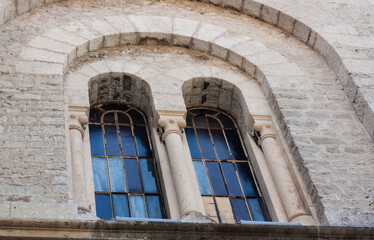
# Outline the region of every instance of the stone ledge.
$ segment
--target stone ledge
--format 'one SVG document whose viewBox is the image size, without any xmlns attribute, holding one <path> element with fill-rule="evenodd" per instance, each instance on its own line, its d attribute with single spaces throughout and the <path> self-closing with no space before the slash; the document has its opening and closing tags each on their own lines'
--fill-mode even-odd
<svg viewBox="0 0 374 240">
<path fill-rule="evenodd" d="M 190 223 L 158 222 L 126 221 L 122 222 L 114 221 L 60 220 L 50 220 L 0 219 L 0 239 L 64 239 L 68 238 L 79 239 L 125 239 L 140 238 L 163 239 L 200 239 L 205 238 L 240 239 L 320 239 L 370 239 L 374 234 L 374 228 L 331 227 L 327 226 L 320 227 L 314 226 L 280 225 L 253 224 L 212 224 Z"/>
</svg>

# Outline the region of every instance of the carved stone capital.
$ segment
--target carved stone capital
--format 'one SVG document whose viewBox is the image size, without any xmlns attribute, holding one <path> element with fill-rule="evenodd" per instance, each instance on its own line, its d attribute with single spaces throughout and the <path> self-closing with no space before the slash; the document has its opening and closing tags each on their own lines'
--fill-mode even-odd
<svg viewBox="0 0 374 240">
<path fill-rule="evenodd" d="M 255 124 L 254 129 L 259 132 L 260 132 L 261 135 L 258 143 L 260 146 L 262 142 L 267 138 L 274 138 L 275 140 L 276 136 L 274 129 L 273 131 L 272 125 L 270 121 L 256 121 Z"/>
<path fill-rule="evenodd" d="M 88 116 L 87 118 L 86 114 L 82 113 L 76 114 L 78 113 L 71 113 L 69 116 L 69 130 L 75 129 L 81 132 L 83 138 L 84 132 L 85 125 L 88 123 Z"/>
<path fill-rule="evenodd" d="M 175 133 L 182 137 L 183 133 L 183 129 L 186 125 L 185 117 L 186 113 L 186 111 L 174 111 L 161 110 L 157 111 L 160 117 L 160 118 L 158 122 L 159 126 L 163 128 L 161 135 L 162 140 L 165 141 L 165 139 L 169 134 L 174 133 Z"/>
</svg>

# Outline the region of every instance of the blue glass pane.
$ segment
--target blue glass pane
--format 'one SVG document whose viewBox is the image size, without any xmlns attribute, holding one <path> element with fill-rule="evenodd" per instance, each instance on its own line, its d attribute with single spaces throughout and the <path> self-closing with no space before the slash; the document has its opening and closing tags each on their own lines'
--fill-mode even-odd
<svg viewBox="0 0 374 240">
<path fill-rule="evenodd" d="M 139 174 L 139 170 L 138 165 L 136 159 L 124 159 L 125 170 L 128 189 L 129 192 L 143 193 L 142 188 L 140 177 Z"/>
<path fill-rule="evenodd" d="M 197 127 L 207 127 L 205 115 L 201 115 L 199 116 L 198 116 L 194 118 L 196 128 Z"/>
<path fill-rule="evenodd" d="M 160 201 L 160 197 L 159 196 L 155 196 L 147 195 L 149 196 L 145 196 L 149 218 L 163 218 L 162 210 L 162 206 Z"/>
<path fill-rule="evenodd" d="M 130 110 L 128 113 L 131 117 L 134 124 L 145 124 L 143 116 L 137 111 L 135 110 Z"/>
<path fill-rule="evenodd" d="M 207 129 L 198 129 L 196 130 L 197 132 L 198 138 L 203 156 L 206 159 L 216 159 L 216 157 L 211 140 Z"/>
<path fill-rule="evenodd" d="M 225 133 L 230 146 L 231 151 L 235 160 L 247 160 L 238 134 L 236 130 L 226 130 Z"/>
<path fill-rule="evenodd" d="M 230 195 L 235 196 L 243 196 L 243 194 L 239 183 L 233 163 L 226 162 L 222 162 L 221 164 L 223 173 L 225 178 L 228 189 Z"/>
<path fill-rule="evenodd" d="M 99 194 L 95 194 L 96 213 L 97 217 L 98 217 L 101 219 L 108 220 L 112 219 L 112 211 L 111 207 L 110 196 L 109 195 Z"/>
<path fill-rule="evenodd" d="M 226 129 L 227 128 L 235 128 L 235 126 L 233 122 L 230 118 L 225 115 L 221 113 L 222 114 L 220 114 L 217 116 L 220 120 Z"/>
<path fill-rule="evenodd" d="M 125 182 L 124 180 L 123 167 L 121 158 L 108 158 L 109 172 L 110 176 L 111 188 L 111 192 L 126 192 Z"/>
<path fill-rule="evenodd" d="M 204 164 L 206 164 L 208 175 L 215 195 L 223 196 L 227 196 L 227 193 L 222 176 L 218 162 L 207 162 Z"/>
<path fill-rule="evenodd" d="M 209 185 L 209 184 L 204 166 L 202 161 L 193 161 L 193 163 L 196 175 L 198 182 L 201 195 L 211 195 L 211 191 Z"/>
<path fill-rule="evenodd" d="M 114 213 L 115 217 L 130 217 L 129 213 L 128 200 L 126 195 L 113 194 L 112 197 L 113 201 Z"/>
<path fill-rule="evenodd" d="M 93 155 L 105 155 L 104 150 L 104 146 L 102 132 L 101 125 L 90 125 L 89 128 L 90 135 L 91 153 Z"/>
<path fill-rule="evenodd" d="M 152 154 L 149 143 L 148 138 L 147 132 L 145 127 L 134 127 L 134 132 L 136 140 L 138 151 L 138 156 L 141 157 L 152 157 Z"/>
<path fill-rule="evenodd" d="M 233 208 L 236 220 L 238 221 L 243 220 L 251 221 L 251 220 L 246 204 L 244 199 L 231 199 L 231 201 Z"/>
<path fill-rule="evenodd" d="M 134 140 L 134 138 L 131 131 L 131 127 L 129 126 L 119 126 L 120 132 L 121 141 L 122 147 L 122 152 L 124 156 L 136 156 L 136 150 Z"/>
<path fill-rule="evenodd" d="M 147 218 L 146 211 L 145 209 L 143 196 L 130 195 L 129 198 L 131 213 L 131 217 L 142 218 Z"/>
<path fill-rule="evenodd" d="M 144 193 L 159 193 L 156 180 L 156 173 L 154 165 L 153 159 L 139 159 L 139 162 L 141 171 L 142 181 L 143 181 Z"/>
<path fill-rule="evenodd" d="M 127 115 L 123 113 L 117 113 L 118 123 L 125 124 L 129 124 L 130 122 L 130 121 Z"/>
<path fill-rule="evenodd" d="M 115 117 L 113 112 L 109 112 L 111 113 L 107 113 L 104 115 L 103 122 L 106 123 L 115 123 Z"/>
<path fill-rule="evenodd" d="M 94 180 L 94 187 L 96 192 L 109 192 L 109 187 L 107 173 L 106 158 L 92 157 L 93 176 Z"/>
<path fill-rule="evenodd" d="M 219 122 L 215 119 L 210 117 L 208 117 L 208 122 L 210 127 L 219 128 L 221 128 L 221 126 Z"/>
<path fill-rule="evenodd" d="M 99 123 L 101 122 L 101 118 L 102 112 L 99 108 L 94 108 L 90 109 L 90 114 L 89 121 L 92 122 Z"/>
<path fill-rule="evenodd" d="M 248 197 L 259 197 L 259 195 L 251 172 L 249 167 L 248 163 L 242 162 L 244 163 L 236 163 L 238 172 L 239 173 L 239 177 L 241 181 L 245 195 Z"/>
<path fill-rule="evenodd" d="M 216 149 L 218 155 L 221 160 L 223 160 L 232 159 L 227 145 L 223 134 L 222 130 L 219 130 L 211 129 L 211 131 L 213 139 Z"/>
<path fill-rule="evenodd" d="M 120 151 L 117 133 L 116 126 L 110 125 L 112 126 L 107 126 L 104 126 L 105 133 L 106 147 L 106 151 L 107 155 L 119 156 L 120 155 Z"/>
<path fill-rule="evenodd" d="M 261 199 L 247 199 L 251 212 L 252 216 L 254 221 L 265 221 L 267 220 L 265 212 L 263 203 Z"/>
<path fill-rule="evenodd" d="M 191 154 L 191 156 L 194 160 L 194 158 L 201 159 L 201 155 L 200 152 L 196 138 L 195 134 L 194 129 L 190 128 L 186 128 L 185 130 L 188 143 L 190 152 Z"/>
</svg>

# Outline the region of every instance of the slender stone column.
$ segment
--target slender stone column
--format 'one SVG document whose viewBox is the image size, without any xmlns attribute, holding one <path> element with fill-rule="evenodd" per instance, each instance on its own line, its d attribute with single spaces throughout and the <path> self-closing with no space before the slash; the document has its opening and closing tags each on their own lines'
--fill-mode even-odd
<svg viewBox="0 0 374 240">
<path fill-rule="evenodd" d="M 196 194 L 193 187 L 194 173 L 190 171 L 191 167 L 187 164 L 192 164 L 187 161 L 182 139 L 183 135 L 182 130 L 186 125 L 184 118 L 185 112 L 181 112 L 159 111 L 160 119 L 158 123 L 163 129 L 163 132 L 161 136 L 166 145 L 170 166 L 174 182 L 180 210 L 180 216 L 183 218 L 190 214 L 195 213 L 203 215 L 204 214 L 201 210 L 201 207 L 195 196 Z"/>
<path fill-rule="evenodd" d="M 277 188 L 279 194 L 286 212 L 289 222 L 299 222 L 306 225 L 310 225 L 314 224 L 314 220 L 311 215 L 307 213 L 300 198 L 298 191 L 295 185 L 292 177 L 289 171 L 286 160 L 283 156 L 280 148 L 276 141 L 276 136 L 272 128 L 270 123 L 255 124 L 255 129 L 261 133 L 261 136 L 259 140 L 259 144 L 262 148 L 265 157 Z"/>
<path fill-rule="evenodd" d="M 83 114 L 78 115 L 74 113 L 70 115 L 69 122 L 70 149 L 71 155 L 72 180 L 73 184 L 73 196 L 74 202 L 78 205 L 78 209 L 88 211 L 87 200 L 86 196 L 87 196 L 86 192 L 85 170 L 82 152 L 83 152 L 83 142 L 84 132 L 83 125 L 88 123 L 87 115 Z"/>
</svg>

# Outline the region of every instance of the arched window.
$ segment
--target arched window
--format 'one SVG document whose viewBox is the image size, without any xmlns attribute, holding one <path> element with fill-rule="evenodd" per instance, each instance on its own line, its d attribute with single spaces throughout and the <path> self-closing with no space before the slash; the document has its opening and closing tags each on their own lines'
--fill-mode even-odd
<svg viewBox="0 0 374 240">
<path fill-rule="evenodd" d="M 193 109 L 188 111 L 187 118 L 187 126 L 185 130 L 200 190 L 208 216 L 221 223 L 229 223 L 240 222 L 241 220 L 254 221 L 267 221 L 269 218 L 260 192 L 253 176 L 246 151 L 244 150 L 242 141 L 235 122 L 225 113 L 213 110 L 203 109 Z"/>
<path fill-rule="evenodd" d="M 149 138 L 147 123 L 142 113 L 133 107 L 122 105 L 98 105 L 90 109 L 89 127 L 95 195 L 96 211 L 98 217 L 102 219 L 114 219 L 120 217 L 151 218 L 164 218 L 165 216 L 158 178 L 152 149 Z"/>
</svg>

